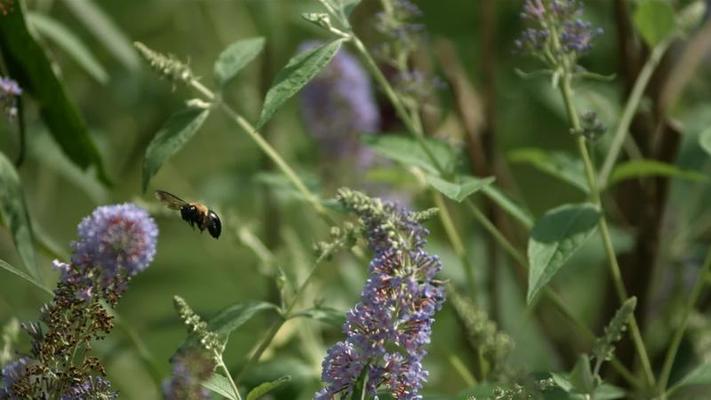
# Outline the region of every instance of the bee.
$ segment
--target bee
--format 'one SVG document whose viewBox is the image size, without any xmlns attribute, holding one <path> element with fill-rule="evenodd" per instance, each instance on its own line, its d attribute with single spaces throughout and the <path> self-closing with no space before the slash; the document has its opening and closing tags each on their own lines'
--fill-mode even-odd
<svg viewBox="0 0 711 400">
<path fill-rule="evenodd" d="M 156 190 L 155 194 L 158 200 L 165 204 L 168 208 L 180 211 L 182 219 L 191 225 L 192 227 L 197 226 L 201 232 L 207 229 L 210 235 L 216 239 L 220 236 L 221 230 L 221 223 L 220 219 L 216 213 L 208 208 L 204 205 L 196 202 L 190 203 L 183 200 L 174 195 L 162 190 Z"/>
</svg>

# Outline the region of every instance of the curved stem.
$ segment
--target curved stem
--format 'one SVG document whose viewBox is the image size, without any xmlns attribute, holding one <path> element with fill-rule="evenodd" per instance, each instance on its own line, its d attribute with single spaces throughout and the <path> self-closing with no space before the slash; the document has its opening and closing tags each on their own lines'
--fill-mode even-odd
<svg viewBox="0 0 711 400">
<path fill-rule="evenodd" d="M 220 355 L 219 360 L 218 367 L 222 369 L 224 372 L 228 380 L 233 391 L 237 398 L 237 400 L 241 400 L 241 397 L 237 386 L 228 369 Z"/>
<path fill-rule="evenodd" d="M 655 46 L 643 67 L 635 82 L 615 131 L 611 144 L 598 176 L 598 180 L 601 191 L 606 187 L 609 176 L 622 148 L 631 123 L 635 113 L 639 106 L 641 99 L 654 71 L 661 60 L 670 43 L 670 40 L 665 40 Z"/>
<path fill-rule="evenodd" d="M 680 344 L 687 327 L 689 318 L 694 307 L 698 300 L 705 285 L 707 275 L 711 269 L 711 250 L 709 250 L 703 265 L 697 277 L 682 316 L 680 324 L 674 334 L 669 348 L 668 348 L 658 382 L 658 389 L 660 393 L 665 391 L 667 386 L 672 367 Z"/>
<path fill-rule="evenodd" d="M 571 125 L 573 132 L 578 135 L 577 140 L 578 150 L 583 161 L 591 200 L 602 212 L 603 208 L 600 197 L 599 188 L 596 181 L 595 170 L 587 148 L 586 139 L 580 134 L 582 128 L 573 100 L 570 73 L 565 73 L 560 86 L 561 93 Z M 603 212 L 600 218 L 598 225 L 605 249 L 616 293 L 621 303 L 629 298 L 622 279 L 621 272 L 614 249 L 605 216 Z M 635 348 L 642 365 L 647 383 L 652 388 L 655 384 L 655 380 L 651 365 L 635 316 L 630 316 L 630 331 Z"/>
</svg>

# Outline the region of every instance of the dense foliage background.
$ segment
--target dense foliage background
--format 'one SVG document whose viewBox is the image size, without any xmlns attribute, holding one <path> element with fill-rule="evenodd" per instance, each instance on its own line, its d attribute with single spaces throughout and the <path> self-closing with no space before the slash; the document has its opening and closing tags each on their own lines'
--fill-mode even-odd
<svg viewBox="0 0 711 400">
<path fill-rule="evenodd" d="M 131 45 L 136 41 L 186 62 L 203 83 L 212 88 L 213 63 L 222 50 L 235 40 L 259 36 L 266 38 L 265 50 L 223 91 L 226 102 L 256 123 L 265 94 L 278 73 L 304 41 L 330 37 L 300 16 L 322 8 L 312 0 L 35 0 L 26 2 L 29 23 L 96 144 L 110 184 L 101 181 L 95 167 L 84 171 L 62 151 L 40 116 L 38 103 L 31 94 L 23 97 L 26 157 L 17 170 L 36 238 L 35 245 L 42 283 L 52 288 L 57 277 L 50 260 L 68 255 L 78 222 L 98 205 L 130 201 L 150 209 L 160 228 L 157 255 L 151 267 L 135 279 L 117 307 L 122 323 L 95 348 L 122 399 L 160 398 L 156 378 L 170 375 L 169 359 L 187 335 L 173 308 L 173 295 L 180 295 L 205 318 L 232 304 L 259 301 L 280 302 L 274 271 L 281 268 L 289 281 L 302 281 L 313 265 L 312 245 L 328 237 L 329 228 L 291 187 L 249 137 L 222 113 L 214 112 L 194 138 L 165 163 L 142 193 L 142 162 L 147 145 L 167 119 L 197 94 L 183 85 L 158 78 Z M 569 131 L 565 107 L 549 75 L 524 77 L 515 70 L 532 72 L 541 66 L 513 45 L 523 28 L 520 1 L 417 0 L 426 37 L 409 63 L 437 79 L 422 111 L 427 134 L 446 142 L 463 157 L 458 169 L 477 176 L 497 176 L 495 184 L 537 218 L 560 204 L 584 202 L 586 194 L 569 181 L 581 176 L 575 140 Z M 654 367 L 658 371 L 706 252 L 711 225 L 708 188 L 709 155 L 699 144 L 699 135 L 711 122 L 708 24 L 701 24 L 673 42 L 650 81 L 630 129 L 642 158 L 668 163 L 668 167 L 638 167 L 604 193 L 603 201 L 628 291 L 638 298 L 636 315 Z M 515 343 L 507 362 L 514 376 L 572 370 L 579 353 L 590 352 L 590 343 L 545 299 L 526 307 L 527 273 L 496 244 L 464 205 L 446 200 L 476 276 L 472 287 L 438 217 L 425 223 L 432 233 L 427 248 L 442 258 L 445 270 L 439 274 L 476 302 Z M 587 70 L 612 78 L 577 82 L 575 100 L 582 110 L 593 109 L 608 129 L 590 148 L 594 163 L 601 164 L 630 89 L 650 51 L 633 17 L 640 1 L 585 1 L 585 18 L 605 31 L 580 61 Z M 296 96 L 277 112 L 261 132 L 317 194 L 327 199 L 342 185 L 403 200 L 417 210 L 436 206 L 424 185 L 398 163 L 387 162 L 360 177 L 353 177 L 357 166 L 334 162 L 304 126 Z M 247 387 L 288 374 L 293 380 L 273 395 L 275 399 L 311 398 L 320 386 L 321 362 L 327 348 L 342 338 L 342 317 L 330 312 L 326 322 L 307 318 L 292 319 L 280 331 L 261 359 L 240 381 Z M 619 305 L 612 288 L 604 249 L 598 233 L 591 236 L 550 284 L 578 318 L 599 336 Z M 448 305 L 437 316 L 425 365 L 431 371 L 424 398 L 463 398 L 471 386 L 461 368 L 477 371 L 477 355 L 460 316 Z M 342 252 L 323 265 L 301 304 L 322 304 L 345 313 L 357 300 L 366 275 L 367 261 Z M 695 366 L 711 360 L 709 302 L 703 295 L 681 344 L 670 381 L 676 381 Z M 223 217 L 223 233 L 219 240 L 197 233 L 153 198 L 153 189 L 165 189 L 184 198 L 203 202 Z M 0 280 L 0 322 L 34 320 L 48 295 L 3 270 Z M 230 369 L 237 372 L 276 316 L 261 312 L 232 334 L 224 358 Z M 524 255 L 529 233 L 486 196 L 471 197 Z M 349 19 L 367 47 L 376 48 L 383 38 L 373 27 L 380 1 L 362 0 Z M 0 120 L 0 149 L 10 161 L 19 157 L 21 144 L 17 120 Z M 383 91 L 375 89 L 385 132 L 405 132 Z M 15 266 L 23 266 L 9 229 L 0 229 L 0 258 Z M 638 369 L 631 340 L 623 339 L 615 355 L 634 371 Z M 70 34 L 80 41 L 78 57 L 61 44 Z M 677 12 L 689 5 L 689 1 L 665 1 Z M 609 382 L 626 387 L 612 369 L 608 369 Z M 2 0 L 3 7 L 20 7 L 21 1 Z M 687 398 L 710 398 L 698 391 Z M 29 346 L 24 337 L 17 348 Z"/>
</svg>

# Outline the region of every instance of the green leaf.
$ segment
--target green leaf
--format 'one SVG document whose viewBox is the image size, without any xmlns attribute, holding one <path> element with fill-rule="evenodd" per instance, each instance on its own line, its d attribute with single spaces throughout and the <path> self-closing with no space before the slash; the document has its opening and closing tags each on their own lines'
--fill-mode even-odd
<svg viewBox="0 0 711 400">
<path fill-rule="evenodd" d="M 290 59 L 286 66 L 277 74 L 275 81 L 267 93 L 257 127 L 259 129 L 268 121 L 279 107 L 308 83 L 312 79 L 330 62 L 345 40 L 343 39 L 337 39 L 320 47 L 298 54 Z"/>
<path fill-rule="evenodd" d="M 81 117 L 74 105 L 70 102 L 60 81 L 55 75 L 49 60 L 40 46 L 29 33 L 23 13 L 23 2 L 17 2 L 2 18 L 0 25 L 0 49 L 12 77 L 17 80 L 25 91 L 31 94 L 38 103 L 41 116 L 65 154 L 83 170 L 91 166 L 96 167 L 99 178 L 105 183 L 109 182 L 102 165 L 101 157 Z"/>
<path fill-rule="evenodd" d="M 690 180 L 695 181 L 707 181 L 706 176 L 698 172 L 691 170 L 686 170 L 674 165 L 654 160 L 638 159 L 628 161 L 621 163 L 614 168 L 611 174 L 608 182 L 608 186 L 612 186 L 624 180 L 634 178 L 641 178 L 651 176 L 663 176 Z"/>
<path fill-rule="evenodd" d="M 63 0 L 66 6 L 104 46 L 111 54 L 127 68 L 133 70 L 137 69 L 140 65 L 140 61 L 132 43 L 122 32 L 106 13 L 91 0 Z"/>
<path fill-rule="evenodd" d="M 291 314 L 291 318 L 300 317 L 304 317 L 323 322 L 330 325 L 338 327 L 342 326 L 345 321 L 346 312 L 344 311 L 328 307 L 321 306 L 307 309 Z"/>
<path fill-rule="evenodd" d="M 76 35 L 60 22 L 43 14 L 31 12 L 27 16 L 30 24 L 40 35 L 49 39 L 56 43 L 66 53 L 72 58 L 92 77 L 102 84 L 108 81 L 108 74 L 89 49 Z"/>
<path fill-rule="evenodd" d="M 516 163 L 526 163 L 531 165 L 543 172 L 566 182 L 586 193 L 588 192 L 588 188 L 585 176 L 583 163 L 579 159 L 574 158 L 567 154 L 558 152 L 549 152 L 541 149 L 533 148 L 525 148 L 512 151 L 507 155 L 510 161 Z"/>
<path fill-rule="evenodd" d="M 51 290 L 33 278 L 0 258 L 0 268 L 5 270 L 30 283 L 48 294 L 52 297 L 53 293 Z"/>
<path fill-rule="evenodd" d="M 143 173 L 142 188 L 145 193 L 147 187 L 150 180 L 160 168 L 162 164 L 176 153 L 190 140 L 203 124 L 209 114 L 209 109 L 195 108 L 189 108 L 172 115 L 159 131 L 147 147 L 143 165 Z"/>
<path fill-rule="evenodd" d="M 414 166 L 419 167 L 432 174 L 439 175 L 439 172 L 430 159 L 416 138 L 410 135 L 394 134 L 369 134 L 361 136 L 361 141 L 372 149 L 377 153 L 389 159 L 399 162 L 408 166 Z M 448 173 L 454 171 L 457 161 L 457 155 L 449 145 L 444 142 L 427 137 L 424 141 L 430 151 L 439 164 Z"/>
<path fill-rule="evenodd" d="M 237 304 L 224 309 L 208 321 L 208 330 L 223 336 L 228 337 L 233 331 L 237 329 L 257 314 L 264 311 L 271 310 L 278 310 L 279 308 L 274 304 L 266 302 L 248 302 L 250 303 Z"/>
<path fill-rule="evenodd" d="M 539 291 L 544 287 L 563 266 L 568 259 L 576 252 L 595 229 L 600 216 L 598 209 L 593 204 L 568 204 L 556 208 L 547 212 L 537 221 L 532 230 L 528 245 L 529 273 L 529 282 L 527 298 L 527 303 L 530 304 Z"/>
<path fill-rule="evenodd" d="M 35 252 L 33 246 L 33 234 L 25 202 L 19 177 L 12 163 L 7 159 L 3 153 L 0 153 L 0 215 L 10 231 L 18 252 L 27 270 L 33 278 L 39 278 L 39 271 L 36 262 Z"/>
<path fill-rule="evenodd" d="M 480 179 L 469 176 L 462 176 L 458 175 L 454 177 L 454 182 L 449 181 L 432 175 L 427 175 L 426 180 L 431 186 L 449 198 L 457 202 L 462 202 L 465 198 L 489 185 L 494 182 L 495 178 L 493 177 L 488 177 Z"/>
<path fill-rule="evenodd" d="M 231 384 L 228 379 L 224 376 L 220 374 L 214 373 L 208 381 L 202 382 L 202 386 L 213 392 L 218 394 L 228 399 L 233 400 L 239 400 L 239 395 L 235 393 L 233 388 Z"/>
<path fill-rule="evenodd" d="M 532 215 L 529 212 L 512 200 L 504 193 L 493 185 L 483 186 L 482 190 L 483 194 L 509 214 L 512 217 L 519 221 L 522 225 L 530 230 L 534 223 Z"/>
<path fill-rule="evenodd" d="M 287 375 L 273 381 L 263 383 L 252 389 L 247 395 L 246 400 L 256 400 L 267 394 L 269 392 L 290 381 L 291 381 L 291 376 Z"/>
<path fill-rule="evenodd" d="M 265 41 L 262 37 L 240 40 L 233 43 L 224 50 L 218 57 L 214 65 L 214 76 L 219 86 L 223 86 L 236 76 L 244 67 L 260 54 L 264 47 Z"/>
<path fill-rule="evenodd" d="M 707 385 L 711 385 L 711 363 L 707 362 L 699 365 L 693 369 L 674 386 L 674 390 L 687 386 Z"/>
<path fill-rule="evenodd" d="M 595 386 L 594 379 L 590 365 L 590 361 L 588 356 L 582 353 L 579 357 L 570 376 L 570 382 L 577 393 L 588 394 L 593 392 Z"/>
<path fill-rule="evenodd" d="M 674 10 L 668 1 L 662 0 L 643 0 L 638 2 L 633 18 L 635 26 L 645 41 L 650 47 L 654 47 L 669 36 L 676 31 L 676 23 Z"/>
<path fill-rule="evenodd" d="M 711 127 L 701 132 L 699 136 L 699 143 L 702 149 L 710 156 L 711 156 Z"/>
</svg>

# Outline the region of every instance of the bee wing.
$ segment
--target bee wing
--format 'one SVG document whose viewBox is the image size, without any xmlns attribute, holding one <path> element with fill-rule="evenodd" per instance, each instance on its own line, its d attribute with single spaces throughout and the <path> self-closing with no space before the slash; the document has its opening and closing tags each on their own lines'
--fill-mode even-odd
<svg viewBox="0 0 711 400">
<path fill-rule="evenodd" d="M 179 210 L 184 206 L 188 204 L 188 203 L 176 196 L 165 191 L 160 190 L 156 190 L 155 193 L 156 198 L 168 207 L 172 209 Z"/>
</svg>

